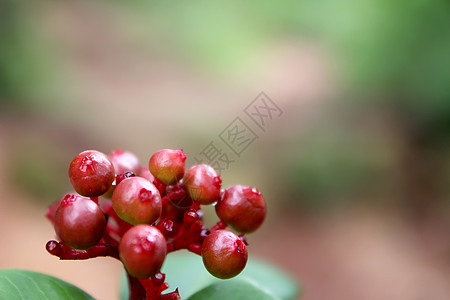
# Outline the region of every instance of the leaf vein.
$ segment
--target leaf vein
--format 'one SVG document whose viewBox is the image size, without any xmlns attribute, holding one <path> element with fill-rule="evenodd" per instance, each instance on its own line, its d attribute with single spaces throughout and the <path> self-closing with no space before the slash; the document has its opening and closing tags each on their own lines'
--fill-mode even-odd
<svg viewBox="0 0 450 300">
<path fill-rule="evenodd" d="M 49 299 L 48 295 L 42 290 L 40 286 L 36 283 L 34 279 L 29 276 L 28 276 L 24 274 L 23 276 L 33 282 L 33 283 L 37 288 L 45 297 L 47 299 Z"/>
<path fill-rule="evenodd" d="M 5 280 L 11 285 L 15 288 L 20 296 L 21 299 L 25 299 L 22 294 L 20 289 L 13 283 L 15 282 L 12 282 L 9 278 L 5 277 Z"/>
</svg>

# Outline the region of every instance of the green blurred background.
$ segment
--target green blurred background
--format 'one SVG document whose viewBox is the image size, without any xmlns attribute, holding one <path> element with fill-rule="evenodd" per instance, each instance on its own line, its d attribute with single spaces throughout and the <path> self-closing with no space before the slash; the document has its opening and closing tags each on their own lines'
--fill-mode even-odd
<svg viewBox="0 0 450 300">
<path fill-rule="evenodd" d="M 224 186 L 239 183 L 257 186 L 266 198 L 270 212 L 263 229 L 249 236 L 251 254 L 262 256 L 292 273 L 305 288 L 303 299 L 449 299 L 450 290 L 450 3 L 446 1 L 403 0 L 271 1 L 228 1 L 224 3 L 205 1 L 48 1 L 2 0 L 0 4 L 0 185 L 0 267 L 19 267 L 49 272 L 81 286 L 97 298 L 110 299 L 116 295 L 117 275 L 121 266 L 108 260 L 84 262 L 59 262 L 44 252 L 45 242 L 54 236 L 44 217 L 46 205 L 71 189 L 66 173 L 71 159 L 82 150 L 95 149 L 108 153 L 117 147 L 136 153 L 145 165 L 152 153 L 162 148 L 183 148 L 193 165 L 193 158 L 236 117 L 245 117 L 244 110 L 262 90 L 284 111 L 281 116 L 270 121 L 265 132 L 255 129 L 259 137 L 222 175 Z"/>
</svg>

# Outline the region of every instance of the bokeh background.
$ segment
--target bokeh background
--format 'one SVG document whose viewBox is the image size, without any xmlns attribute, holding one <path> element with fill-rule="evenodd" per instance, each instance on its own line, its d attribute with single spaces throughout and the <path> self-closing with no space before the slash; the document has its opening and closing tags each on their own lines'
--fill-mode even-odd
<svg viewBox="0 0 450 300">
<path fill-rule="evenodd" d="M 97 259 L 83 262 L 59 261 L 45 252 L 44 244 L 54 236 L 54 230 L 44 217 L 46 206 L 71 189 L 66 173 L 71 159 L 82 150 L 95 149 L 108 153 L 117 147 L 133 152 L 146 164 L 152 153 L 162 148 L 183 148 L 189 163 L 237 117 L 241 117 L 259 136 L 222 175 L 224 186 L 239 183 L 257 186 L 265 197 L 269 210 L 267 221 L 259 231 L 249 236 L 250 255 L 262 257 L 289 272 L 302 286 L 304 300 L 325 299 L 450 299 L 450 2 L 441 0 L 431 0 L 243 1 L 230 0 L 225 3 L 207 1 L 49 1 L 1 0 L 0 10 L 0 268 L 25 268 L 57 276 L 81 287 L 99 299 L 116 299 L 121 264 L 111 259 Z M 281 116 L 272 118 L 263 132 L 245 116 L 244 110 L 262 90 L 284 111 Z"/>
</svg>

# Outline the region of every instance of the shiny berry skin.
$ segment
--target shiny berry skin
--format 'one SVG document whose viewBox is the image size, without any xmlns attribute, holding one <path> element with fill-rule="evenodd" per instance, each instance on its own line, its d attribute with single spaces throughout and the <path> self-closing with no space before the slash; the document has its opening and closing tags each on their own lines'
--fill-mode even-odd
<svg viewBox="0 0 450 300">
<path fill-rule="evenodd" d="M 264 199 L 259 191 L 253 187 L 241 185 L 234 185 L 227 188 L 222 195 L 215 207 L 216 213 L 220 219 L 230 225 L 239 232 L 248 233 L 253 232 L 261 226 L 266 216 L 266 207 Z"/>
<path fill-rule="evenodd" d="M 162 208 L 161 196 L 158 190 L 154 185 L 144 178 L 135 176 L 125 179 L 118 184 L 115 189 L 112 196 L 112 205 L 114 210 L 120 218 L 133 225 L 142 224 L 150 224 L 156 221 L 160 217 Z"/>
<path fill-rule="evenodd" d="M 187 191 L 192 199 L 204 205 L 213 203 L 219 200 L 220 196 L 221 180 L 216 171 L 210 165 L 204 164 L 199 164 L 191 167 L 186 173 L 183 179 L 183 186 Z"/>
<path fill-rule="evenodd" d="M 184 174 L 185 170 L 185 166 L 186 156 L 182 151 L 182 149 L 178 150 L 166 149 L 162 149 L 153 154 L 150 159 L 149 164 L 149 169 L 152 174 L 161 181 L 165 184 L 172 184 L 176 182 L 182 178 Z"/>
<path fill-rule="evenodd" d="M 141 167 L 140 171 L 136 174 L 139 176 L 144 178 L 153 183 L 155 179 L 155 178 L 148 168 L 146 167 Z"/>
<path fill-rule="evenodd" d="M 107 192 L 115 178 L 115 171 L 112 163 L 106 155 L 100 152 L 93 150 L 87 150 L 77 155 L 72 161 L 69 167 L 69 177 L 72 185 L 77 193 L 83 196 L 90 197 L 95 197 L 100 196 Z"/>
<path fill-rule="evenodd" d="M 102 211 L 98 205 L 90 199 L 75 195 L 68 194 L 63 199 L 59 207 L 56 211 L 54 227 L 56 233 L 63 243 L 72 248 L 82 250 L 88 249 L 96 245 L 102 237 L 106 226 L 106 220 Z"/>
<path fill-rule="evenodd" d="M 123 236 L 119 245 L 119 255 L 128 273 L 134 277 L 143 278 L 148 278 L 158 273 L 160 270 L 165 259 L 167 252 L 166 240 L 160 231 L 154 226 L 141 224 L 130 228 Z"/>
<path fill-rule="evenodd" d="M 214 276 L 223 279 L 229 279 L 239 274 L 244 269 L 247 262 L 248 255 L 246 247 L 237 235 L 227 230 L 217 230 L 207 236 L 203 242 L 201 252 L 201 254 L 205 268 Z"/>
<path fill-rule="evenodd" d="M 115 171 L 116 174 L 122 174 L 126 172 L 132 172 L 136 174 L 140 173 L 140 165 L 139 160 L 133 153 L 119 149 L 115 149 L 117 150 L 112 151 L 108 156 L 111 161 L 113 164 Z"/>
</svg>

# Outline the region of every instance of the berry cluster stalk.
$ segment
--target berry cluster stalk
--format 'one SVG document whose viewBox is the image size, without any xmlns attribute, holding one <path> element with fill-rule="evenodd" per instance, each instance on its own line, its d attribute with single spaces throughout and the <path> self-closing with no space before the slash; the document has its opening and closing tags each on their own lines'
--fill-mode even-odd
<svg viewBox="0 0 450 300">
<path fill-rule="evenodd" d="M 266 212 L 264 200 L 259 192 L 255 188 L 237 185 L 221 190 L 221 180 L 214 169 L 207 165 L 196 165 L 185 172 L 184 162 L 187 156 L 180 150 L 163 149 L 155 153 L 149 161 L 149 168 L 142 167 L 135 156 L 129 152 L 118 150 L 112 152 L 109 156 L 97 151 L 85 151 L 76 156 L 69 166 L 69 177 L 76 193 L 69 194 L 57 201 L 47 209 L 47 219 L 54 225 L 59 241 L 51 240 L 46 245 L 47 252 L 64 260 L 81 260 L 103 256 L 115 258 L 123 263 L 126 269 L 131 300 L 181 299 L 177 290 L 163 294 L 170 286 L 165 281 L 165 275 L 160 270 L 168 253 L 183 249 L 202 256 L 203 262 L 208 271 L 214 276 L 225 279 L 236 276 L 244 269 L 247 259 L 247 243 L 244 234 L 256 230 L 263 222 Z M 220 220 L 209 229 L 203 224 L 201 206 L 215 203 Z M 228 225 L 240 232 L 239 236 L 226 229 Z"/>
</svg>

